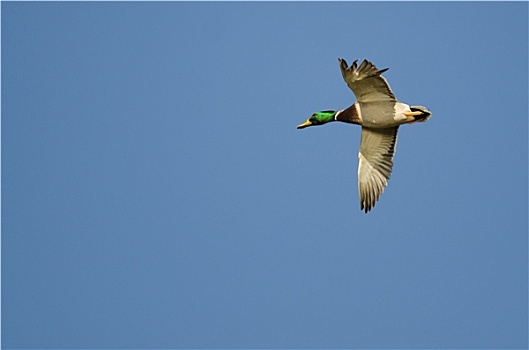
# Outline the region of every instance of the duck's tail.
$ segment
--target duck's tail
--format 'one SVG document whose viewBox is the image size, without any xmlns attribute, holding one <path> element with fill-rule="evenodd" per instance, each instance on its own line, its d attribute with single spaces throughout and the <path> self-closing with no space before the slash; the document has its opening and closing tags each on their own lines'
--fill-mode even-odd
<svg viewBox="0 0 529 350">
<path fill-rule="evenodd" d="M 411 106 L 410 109 L 413 113 L 414 112 L 418 111 L 422 113 L 421 114 L 413 117 L 416 119 L 412 122 L 422 122 L 426 121 L 430 118 L 432 114 L 426 107 L 420 106 Z"/>
</svg>

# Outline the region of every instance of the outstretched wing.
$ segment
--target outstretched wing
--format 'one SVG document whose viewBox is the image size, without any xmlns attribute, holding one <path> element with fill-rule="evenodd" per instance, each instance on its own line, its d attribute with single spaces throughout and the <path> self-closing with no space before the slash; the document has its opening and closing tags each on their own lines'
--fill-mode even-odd
<svg viewBox="0 0 529 350">
<path fill-rule="evenodd" d="M 366 213 L 373 208 L 386 187 L 392 171 L 393 161 L 397 139 L 398 126 L 390 128 L 376 129 L 363 127 L 362 130 L 360 150 L 358 156 L 359 160 L 358 173 L 358 184 L 361 207 Z"/>
<path fill-rule="evenodd" d="M 388 83 L 385 78 L 380 75 L 389 68 L 378 70 L 371 62 L 364 60 L 358 67 L 356 59 L 349 68 L 347 62 L 343 59 L 339 59 L 339 62 L 343 78 L 349 87 L 354 93 L 359 103 L 378 101 L 397 101 Z"/>
</svg>

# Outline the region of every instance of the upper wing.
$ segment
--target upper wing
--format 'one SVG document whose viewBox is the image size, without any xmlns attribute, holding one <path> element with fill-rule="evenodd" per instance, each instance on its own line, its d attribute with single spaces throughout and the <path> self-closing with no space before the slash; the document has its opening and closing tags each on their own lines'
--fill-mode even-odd
<svg viewBox="0 0 529 350">
<path fill-rule="evenodd" d="M 389 101 L 397 101 L 388 83 L 385 78 L 380 75 L 389 68 L 379 70 L 370 62 L 365 60 L 357 67 L 357 60 L 355 60 L 349 69 L 347 62 L 343 59 L 339 59 L 339 62 L 343 78 L 347 84 L 356 96 L 358 102 Z"/>
<path fill-rule="evenodd" d="M 394 154 L 396 145 L 398 126 L 390 128 L 382 129 L 377 129 L 362 127 L 361 143 L 359 153 L 358 184 L 361 207 L 367 213 L 376 203 L 386 187 L 392 171 Z"/>
</svg>

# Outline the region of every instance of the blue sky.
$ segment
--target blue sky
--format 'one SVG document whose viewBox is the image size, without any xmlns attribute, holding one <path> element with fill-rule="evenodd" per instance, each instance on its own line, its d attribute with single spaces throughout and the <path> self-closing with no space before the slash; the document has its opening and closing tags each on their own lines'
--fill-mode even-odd
<svg viewBox="0 0 529 350">
<path fill-rule="evenodd" d="M 2 2 L 2 348 L 527 348 L 528 306 L 528 63 L 528 3 L 415 3 L 284 3 Z M 341 78 L 337 57 L 349 60 L 368 58 L 381 68 L 398 98 L 405 103 L 427 106 L 434 114 L 428 122 L 401 126 L 392 177 L 380 201 L 368 215 L 360 211 L 356 176 L 360 127 L 337 123 L 297 131 L 295 127 L 315 111 L 348 107 L 356 99 Z"/>
</svg>

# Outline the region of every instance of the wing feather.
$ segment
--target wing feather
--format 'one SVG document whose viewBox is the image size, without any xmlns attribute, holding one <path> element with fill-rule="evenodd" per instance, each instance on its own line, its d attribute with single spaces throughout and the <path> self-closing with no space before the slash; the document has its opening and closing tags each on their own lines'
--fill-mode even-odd
<svg viewBox="0 0 529 350">
<path fill-rule="evenodd" d="M 372 209 L 387 185 L 389 179 L 392 171 L 393 161 L 397 139 L 398 126 L 385 129 L 376 129 L 363 127 L 362 130 L 361 142 L 359 154 L 358 181 L 359 192 L 361 207 L 366 213 Z"/>
<path fill-rule="evenodd" d="M 349 87 L 354 93 L 359 103 L 378 101 L 397 101 L 388 83 L 385 78 L 380 75 L 389 68 L 378 70 L 370 61 L 364 60 L 358 67 L 356 59 L 349 68 L 345 59 L 339 59 L 339 62 L 343 78 Z"/>
</svg>

